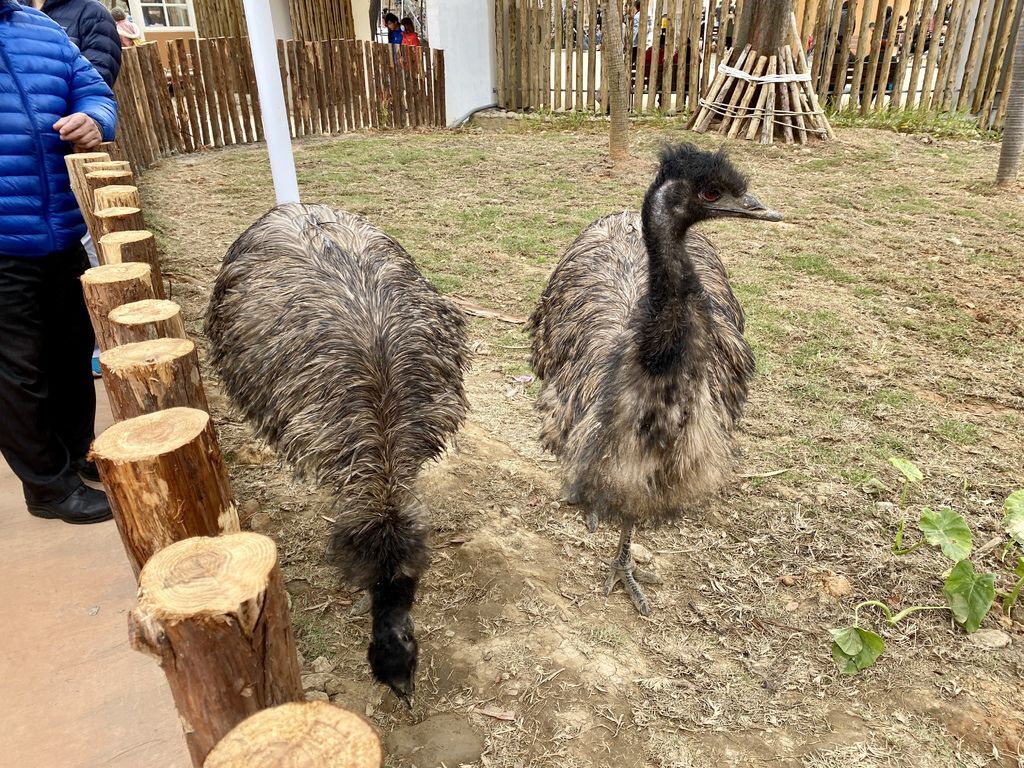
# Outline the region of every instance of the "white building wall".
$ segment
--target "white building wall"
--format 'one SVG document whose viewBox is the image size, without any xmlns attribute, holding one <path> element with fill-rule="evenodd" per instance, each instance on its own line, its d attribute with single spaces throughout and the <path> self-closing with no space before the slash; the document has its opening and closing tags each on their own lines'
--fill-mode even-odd
<svg viewBox="0 0 1024 768">
<path fill-rule="evenodd" d="M 288 6 L 288 0 L 270 0 L 270 6 L 272 22 L 276 39 L 281 39 L 288 40 L 292 39 L 293 35 Z"/>
<path fill-rule="evenodd" d="M 369 13 L 370 4 L 368 0 L 352 0 L 351 4 L 353 16 L 356 39 L 361 40 L 373 40 L 370 26 Z"/>
<path fill-rule="evenodd" d="M 449 125 L 455 124 L 477 109 L 495 104 L 497 91 L 497 74 L 494 38 L 494 4 L 485 0 L 430 0 L 427 6 L 427 20 L 431 46 L 443 49 L 445 58 L 445 87 L 446 109 Z"/>
</svg>

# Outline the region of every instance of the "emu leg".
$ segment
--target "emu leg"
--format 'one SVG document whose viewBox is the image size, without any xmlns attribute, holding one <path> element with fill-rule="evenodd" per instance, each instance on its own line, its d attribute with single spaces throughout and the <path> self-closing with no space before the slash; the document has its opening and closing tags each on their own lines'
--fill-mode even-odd
<svg viewBox="0 0 1024 768">
<path fill-rule="evenodd" d="M 587 530 L 591 533 L 595 533 L 599 526 L 599 516 L 594 510 L 590 509 L 585 511 L 585 518 Z M 575 506 L 579 505 L 581 500 L 578 494 L 571 490 L 569 486 L 564 486 L 562 492 L 562 501 L 570 505 Z"/>
<path fill-rule="evenodd" d="M 624 522 L 621 529 L 619 548 L 616 558 L 609 562 L 609 569 L 605 584 L 605 595 L 609 594 L 617 583 L 621 582 L 631 598 L 638 612 L 645 617 L 650 615 L 651 608 L 639 583 L 654 584 L 662 583 L 660 578 L 654 573 L 637 568 L 631 557 L 630 551 L 633 527 L 633 522 Z"/>
<path fill-rule="evenodd" d="M 358 601 L 354 604 L 350 610 L 350 616 L 355 617 L 363 616 L 370 612 L 372 605 L 372 597 L 370 591 L 366 590 Z"/>
</svg>

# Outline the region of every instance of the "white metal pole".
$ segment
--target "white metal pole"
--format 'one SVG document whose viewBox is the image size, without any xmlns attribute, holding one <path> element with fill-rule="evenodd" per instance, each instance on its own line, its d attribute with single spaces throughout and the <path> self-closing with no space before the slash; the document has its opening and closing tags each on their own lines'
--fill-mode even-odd
<svg viewBox="0 0 1024 768">
<path fill-rule="evenodd" d="M 259 95 L 263 126 L 268 148 L 271 170 L 278 204 L 299 202 L 299 194 L 290 135 L 289 120 L 286 108 L 277 57 L 277 48 L 270 9 L 269 0 L 243 0 L 250 45 Z"/>
</svg>

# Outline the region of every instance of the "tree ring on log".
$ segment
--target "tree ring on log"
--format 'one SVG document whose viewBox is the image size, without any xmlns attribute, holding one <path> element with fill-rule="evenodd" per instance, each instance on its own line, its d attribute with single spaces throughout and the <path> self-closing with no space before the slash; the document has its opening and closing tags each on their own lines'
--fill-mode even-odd
<svg viewBox="0 0 1024 768">
<path fill-rule="evenodd" d="M 379 768 L 383 763 L 383 752 L 377 731 L 359 715 L 324 702 L 287 703 L 262 711 L 248 718 L 229 732 L 207 757 L 204 768 L 334 768 Z"/>
</svg>

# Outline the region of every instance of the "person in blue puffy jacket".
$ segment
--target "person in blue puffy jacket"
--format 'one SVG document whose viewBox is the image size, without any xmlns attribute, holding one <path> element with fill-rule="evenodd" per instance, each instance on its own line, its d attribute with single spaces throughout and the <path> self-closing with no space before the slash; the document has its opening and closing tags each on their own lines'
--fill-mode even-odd
<svg viewBox="0 0 1024 768">
<path fill-rule="evenodd" d="M 95 393 L 90 364 L 94 338 L 78 279 L 89 264 L 80 241 L 86 228 L 70 186 L 64 156 L 74 148 L 89 149 L 114 138 L 117 113 L 112 91 L 58 25 L 41 12 L 12 0 L 0 0 L 0 311 L 0 452 L 23 484 L 28 509 L 34 516 L 88 524 L 112 517 L 105 494 L 84 484 L 81 479 L 98 480 L 95 466 L 85 458 L 94 435 Z"/>
</svg>

